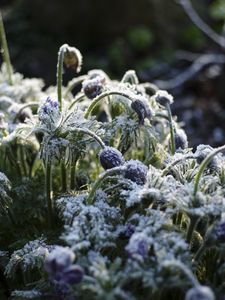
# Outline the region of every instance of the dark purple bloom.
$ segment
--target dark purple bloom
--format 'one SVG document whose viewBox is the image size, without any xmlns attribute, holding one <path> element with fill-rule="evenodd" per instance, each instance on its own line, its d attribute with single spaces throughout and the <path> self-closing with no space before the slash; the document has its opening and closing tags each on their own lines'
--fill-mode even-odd
<svg viewBox="0 0 225 300">
<path fill-rule="evenodd" d="M 100 163 L 105 170 L 113 168 L 121 165 L 124 164 L 124 159 L 121 152 L 116 149 L 116 148 L 106 146 L 99 154 Z"/>
<path fill-rule="evenodd" d="M 198 163 L 201 164 L 202 161 L 214 150 L 211 146 L 202 144 L 198 146 L 195 153 L 195 156 Z M 219 163 L 218 155 L 215 155 L 208 164 L 209 168 L 217 168 Z"/>
<path fill-rule="evenodd" d="M 154 97 L 156 101 L 157 102 L 161 105 L 164 106 L 171 105 L 173 102 L 173 98 L 168 92 L 163 90 L 158 90 L 160 91 L 157 91 Z"/>
<path fill-rule="evenodd" d="M 152 115 L 152 113 L 148 105 L 148 103 L 139 99 L 137 99 L 132 102 L 131 107 L 136 113 L 138 117 L 139 121 L 139 124 L 143 125 L 144 123 L 144 119 L 146 118 L 150 118 Z"/>
<path fill-rule="evenodd" d="M 98 76 L 95 77 L 91 79 L 88 79 L 83 82 L 83 91 L 87 98 L 92 99 L 93 99 L 102 93 L 104 87 L 100 77 Z"/>
<path fill-rule="evenodd" d="M 141 162 L 137 160 L 131 160 L 126 163 L 125 178 L 132 180 L 134 182 L 135 182 L 140 185 L 144 185 L 145 184 L 147 180 L 147 176 L 148 168 Z"/>
</svg>

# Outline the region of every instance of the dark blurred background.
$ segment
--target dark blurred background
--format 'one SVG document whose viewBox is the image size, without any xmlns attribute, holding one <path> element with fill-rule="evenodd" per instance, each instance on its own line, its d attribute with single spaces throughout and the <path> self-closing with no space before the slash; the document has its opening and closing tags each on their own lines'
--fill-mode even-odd
<svg viewBox="0 0 225 300">
<path fill-rule="evenodd" d="M 184 122 L 191 146 L 195 146 L 200 143 L 207 143 L 217 146 L 225 143 L 225 55 L 223 63 L 218 63 L 217 56 L 223 59 L 224 49 L 215 43 L 193 24 L 180 5 L 174 0 L 47 0 L 0 0 L 0 8 L 3 14 L 11 57 L 14 68 L 28 77 L 43 77 L 47 86 L 55 83 L 55 74 L 57 58 L 57 52 L 62 43 L 67 43 L 80 49 L 84 57 L 83 73 L 92 68 L 101 68 L 113 78 L 121 78 L 127 69 L 135 69 L 141 81 L 149 81 L 157 83 L 159 87 L 167 89 L 174 95 L 176 100 L 173 106 L 174 113 L 178 115 L 178 119 Z M 218 33 L 224 36 L 225 28 L 225 0 L 198 0 L 193 2 L 194 9 L 209 26 Z M 212 61 L 207 62 L 206 54 L 212 56 Z M 72 72 L 67 79 L 73 76 Z"/>
</svg>

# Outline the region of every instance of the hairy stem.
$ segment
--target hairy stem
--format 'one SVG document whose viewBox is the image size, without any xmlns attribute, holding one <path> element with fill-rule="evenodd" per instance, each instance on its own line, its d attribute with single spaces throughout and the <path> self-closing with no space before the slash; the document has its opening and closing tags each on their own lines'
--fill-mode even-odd
<svg viewBox="0 0 225 300">
<path fill-rule="evenodd" d="M 59 50 L 58 54 L 57 71 L 57 92 L 58 96 L 59 110 L 62 111 L 62 78 L 63 70 L 64 52 L 64 45 L 62 45 Z"/>
<path fill-rule="evenodd" d="M 107 170 L 101 174 L 94 184 L 87 198 L 86 203 L 89 205 L 93 204 L 94 198 L 94 194 L 95 196 L 96 191 L 103 181 L 106 178 L 113 175 L 118 174 L 122 174 L 120 173 L 124 172 L 125 168 L 124 166 L 121 166 L 117 167 Z"/>
<path fill-rule="evenodd" d="M 111 91 L 103 93 L 94 99 L 91 103 L 89 107 L 88 107 L 86 112 L 84 116 L 86 118 L 88 118 L 92 111 L 99 102 L 103 99 L 111 95 L 116 95 L 124 97 L 131 101 L 133 101 L 133 98 L 129 95 L 125 93 L 116 91 Z"/>
<path fill-rule="evenodd" d="M 171 150 L 171 154 L 174 155 L 175 153 L 175 140 L 174 133 L 173 122 L 171 110 L 169 103 L 168 105 L 167 103 L 166 107 L 168 114 L 169 121 L 170 131 L 170 138 Z"/>
<path fill-rule="evenodd" d="M 5 63 L 8 75 L 8 82 L 11 86 L 13 84 L 12 77 L 13 71 L 10 59 L 10 57 L 7 42 L 4 26 L 1 11 L 0 14 L 0 30 L 1 46 L 3 53 L 3 59 Z"/>
<path fill-rule="evenodd" d="M 194 197 L 197 194 L 200 181 L 202 175 L 205 169 L 214 156 L 221 152 L 225 151 L 225 145 L 216 149 L 209 154 L 203 161 L 200 165 L 199 170 L 196 175 L 194 186 L 194 193 L 193 191 Z"/>
</svg>

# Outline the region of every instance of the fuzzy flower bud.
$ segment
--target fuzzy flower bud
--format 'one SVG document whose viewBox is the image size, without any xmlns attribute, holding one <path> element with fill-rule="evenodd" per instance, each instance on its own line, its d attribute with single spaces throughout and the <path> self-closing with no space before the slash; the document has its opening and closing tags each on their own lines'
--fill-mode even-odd
<svg viewBox="0 0 225 300">
<path fill-rule="evenodd" d="M 69 267 L 63 272 L 63 281 L 69 285 L 76 284 L 80 283 L 83 279 L 84 274 L 83 270 L 80 266 L 76 265 L 73 265 Z"/>
<path fill-rule="evenodd" d="M 173 103 L 173 96 L 168 93 L 167 91 L 163 90 L 159 90 L 159 92 L 158 90 L 154 96 L 153 96 L 156 102 L 157 102 L 161 105 L 163 106 L 170 105 Z"/>
<path fill-rule="evenodd" d="M 195 155 L 196 158 L 198 163 L 201 164 L 201 163 L 213 150 L 213 148 L 211 146 L 202 144 L 198 146 L 196 150 Z M 209 168 L 217 168 L 219 164 L 219 159 L 218 155 L 217 155 L 212 158 L 212 160 L 208 163 Z"/>
<path fill-rule="evenodd" d="M 147 175 L 148 169 L 144 164 L 137 160 L 131 160 L 126 163 L 125 178 L 132 180 L 132 181 L 137 183 L 139 185 L 143 185 L 146 183 L 147 179 Z"/>
<path fill-rule="evenodd" d="M 186 294 L 185 296 L 185 300 L 215 300 L 215 297 L 212 291 L 209 287 L 205 286 L 200 286 L 198 287 L 194 287 L 189 290 Z"/>
<path fill-rule="evenodd" d="M 143 259 L 147 258 L 149 247 L 149 241 L 145 234 L 141 232 L 142 233 L 136 233 L 132 235 L 127 246 L 126 245 L 126 250 L 130 258 Z"/>
<path fill-rule="evenodd" d="M 144 97 L 140 97 L 140 98 L 133 101 L 131 105 L 131 108 L 135 111 L 137 115 L 139 120 L 139 124 L 143 125 L 144 123 L 144 119 L 146 118 L 150 119 L 152 116 L 152 111 L 151 111 L 149 106 L 148 103 Z"/>
<path fill-rule="evenodd" d="M 188 147 L 188 143 L 186 134 L 185 134 L 184 130 L 181 129 L 177 129 L 175 132 L 174 136 L 175 140 L 175 145 L 176 149 L 184 149 Z"/>
<path fill-rule="evenodd" d="M 109 147 L 105 147 L 99 154 L 99 159 L 102 166 L 105 170 L 113 168 L 121 165 L 125 162 L 121 152 L 116 149 L 117 148 Z"/>
<path fill-rule="evenodd" d="M 67 67 L 71 67 L 73 69 L 78 73 L 80 72 L 82 64 L 82 56 L 80 52 L 77 48 L 73 47 L 68 46 L 70 45 L 65 44 L 64 47 L 64 63 Z"/>
<path fill-rule="evenodd" d="M 47 126 L 47 127 L 54 128 L 56 127 L 58 122 L 59 122 L 61 115 L 59 110 L 59 106 L 58 102 L 48 97 L 42 105 L 40 106 L 38 111 L 39 121 Z"/>
<path fill-rule="evenodd" d="M 82 83 L 83 91 L 87 98 L 92 99 L 93 99 L 102 93 L 104 88 L 104 83 L 101 81 L 103 80 L 101 76 L 96 76 L 90 79 L 87 79 Z"/>
</svg>

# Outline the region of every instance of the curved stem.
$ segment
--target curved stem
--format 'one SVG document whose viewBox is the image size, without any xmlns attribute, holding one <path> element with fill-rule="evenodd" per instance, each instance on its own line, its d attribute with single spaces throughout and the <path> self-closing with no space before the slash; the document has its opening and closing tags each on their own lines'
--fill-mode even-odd
<svg viewBox="0 0 225 300">
<path fill-rule="evenodd" d="M 94 108 L 100 101 L 106 97 L 110 96 L 111 95 L 118 95 L 126 98 L 131 101 L 133 101 L 133 98 L 129 95 L 123 92 L 114 91 L 111 91 L 103 93 L 94 99 L 91 103 L 89 107 L 88 107 L 86 112 L 84 116 L 86 118 L 88 118 L 90 114 Z"/>
<path fill-rule="evenodd" d="M 18 118 L 23 110 L 29 107 L 38 107 L 39 103 L 30 103 L 23 105 L 16 114 L 16 115 L 13 120 L 13 123 L 15 123 Z"/>
<path fill-rule="evenodd" d="M 73 164 L 72 166 L 71 164 L 70 175 L 70 189 L 73 190 L 75 189 L 76 183 L 76 166 L 77 162 L 76 160 Z"/>
<path fill-rule="evenodd" d="M 185 264 L 184 264 L 180 261 L 174 260 L 170 260 L 172 261 L 166 261 L 162 264 L 166 267 L 175 267 L 179 269 L 183 272 L 193 285 L 193 286 L 198 287 L 200 286 L 199 282 L 198 282 L 191 271 L 187 268 Z"/>
<path fill-rule="evenodd" d="M 172 116 L 171 109 L 169 104 L 166 105 L 166 106 L 168 114 L 169 120 L 170 132 L 171 148 L 171 152 L 173 156 L 175 153 L 175 139 L 174 134 L 173 121 Z"/>
<path fill-rule="evenodd" d="M 11 64 L 9 52 L 7 42 L 4 26 L 4 25 L 1 12 L 0 13 L 0 32 L 1 44 L 3 52 L 3 58 L 6 65 L 6 67 L 8 75 L 8 83 L 11 85 L 13 85 L 12 75 L 13 73 L 12 65 Z"/>
<path fill-rule="evenodd" d="M 102 140 L 102 139 L 93 132 L 87 129 L 81 128 L 72 128 L 74 129 L 70 130 L 70 133 L 74 131 L 76 132 L 80 132 L 88 135 L 94 138 L 98 143 L 101 147 L 103 150 L 106 146 L 105 144 Z"/>
<path fill-rule="evenodd" d="M 77 96 L 71 103 L 68 108 L 68 110 L 71 110 L 75 104 L 79 102 L 84 98 L 85 98 L 85 96 L 82 92 L 82 94 Z"/>
<path fill-rule="evenodd" d="M 59 106 L 59 110 L 62 111 L 62 78 L 63 70 L 64 52 L 64 45 L 62 45 L 59 50 L 58 54 L 57 71 L 57 90 Z"/>
<path fill-rule="evenodd" d="M 117 167 L 107 170 L 101 174 L 94 184 L 87 198 L 86 203 L 89 205 L 93 204 L 94 199 L 93 199 L 96 192 L 96 191 L 102 182 L 105 178 L 112 175 L 119 174 L 125 171 L 125 167 L 124 166 L 121 166 Z"/>
<path fill-rule="evenodd" d="M 168 173 L 171 169 L 173 167 L 179 163 L 187 159 L 195 159 L 195 156 L 193 155 L 187 155 L 183 157 L 179 159 L 178 159 L 173 162 L 167 167 L 163 170 L 162 176 L 164 176 L 168 174 Z"/>
<path fill-rule="evenodd" d="M 138 78 L 135 71 L 133 70 L 128 70 L 124 75 L 121 81 L 123 83 L 130 82 L 132 84 L 136 84 L 136 86 L 139 82 Z"/>
<path fill-rule="evenodd" d="M 203 161 L 200 165 L 199 170 L 196 175 L 194 186 L 194 193 L 193 191 L 194 197 L 197 193 L 201 177 L 205 169 L 214 156 L 220 152 L 221 152 L 225 151 L 225 145 L 216 149 L 209 154 Z"/>
<path fill-rule="evenodd" d="M 188 228 L 187 235 L 186 239 L 189 244 L 191 242 L 193 233 L 198 223 L 199 219 L 198 217 L 193 217 L 190 219 L 190 223 Z"/>
<path fill-rule="evenodd" d="M 67 87 L 64 93 L 64 97 L 66 98 L 70 92 L 72 92 L 73 89 L 78 85 L 84 81 L 88 76 L 87 75 L 83 75 L 81 76 L 80 76 L 71 80 L 67 86 Z"/>
<path fill-rule="evenodd" d="M 193 258 L 192 262 L 193 260 L 193 262 L 197 262 L 201 257 L 206 249 L 206 247 L 205 243 L 203 243 L 198 250 Z"/>
</svg>

